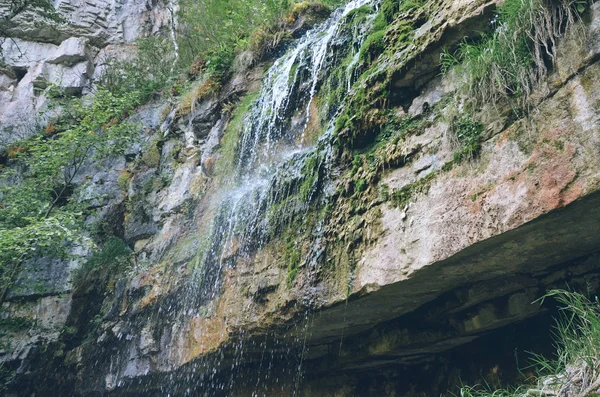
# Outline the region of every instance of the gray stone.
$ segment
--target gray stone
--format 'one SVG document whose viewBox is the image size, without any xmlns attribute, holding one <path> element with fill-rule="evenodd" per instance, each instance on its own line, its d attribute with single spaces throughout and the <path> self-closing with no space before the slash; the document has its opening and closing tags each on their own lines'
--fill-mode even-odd
<svg viewBox="0 0 600 397">
<path fill-rule="evenodd" d="M 60 43 L 60 45 L 48 59 L 47 62 L 54 64 L 63 64 L 71 66 L 89 59 L 86 52 L 87 40 L 84 38 L 76 37 L 72 37 Z"/>
</svg>

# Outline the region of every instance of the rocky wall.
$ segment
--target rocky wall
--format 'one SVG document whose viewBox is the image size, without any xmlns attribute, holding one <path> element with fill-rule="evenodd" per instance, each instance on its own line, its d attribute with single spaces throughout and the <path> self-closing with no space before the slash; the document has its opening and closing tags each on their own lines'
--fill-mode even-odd
<svg viewBox="0 0 600 397">
<path fill-rule="evenodd" d="M 226 127 L 236 118 L 229 104 L 257 91 L 266 64 L 234 77 L 219 94 L 196 103 L 189 115 L 176 115 L 159 129 L 156 116 L 146 152 L 158 154 L 130 169 L 122 236 L 135 251 L 135 266 L 108 290 L 64 295 L 64 304 L 49 309 L 63 325 L 86 330 L 71 337 L 55 335 L 47 356 L 34 350 L 45 343 L 34 340 L 14 347 L 9 360 L 20 376 L 12 393 L 23 396 L 41 392 L 36 386 L 42 378 L 54 394 L 109 395 L 247 395 L 258 390 L 268 395 L 407 395 L 411 393 L 439 391 L 462 376 L 446 372 L 431 389 L 395 379 L 409 376 L 412 370 L 462 353 L 482 339 L 543 317 L 545 309 L 532 303 L 548 289 L 568 285 L 591 291 L 599 291 L 599 268 L 600 106 L 600 4 L 595 2 L 574 30 L 560 41 L 554 68 L 532 96 L 529 112 L 515 115 L 509 104 L 490 104 L 472 116 L 484 124 L 482 148 L 476 159 L 456 161 L 449 114 L 458 76 L 439 76 L 439 53 L 486 24 L 496 2 L 442 0 L 415 30 L 412 44 L 384 62 L 391 71 L 391 109 L 398 117 L 415 119 L 416 126 L 396 140 L 381 144 L 387 163 L 374 177 L 365 163 L 352 167 L 341 157 L 333 174 L 333 203 L 320 236 L 308 235 L 298 249 L 303 256 L 320 249 L 326 258 L 316 266 L 301 261 L 296 278 L 289 282 L 287 242 L 275 239 L 225 268 L 219 296 L 191 312 L 185 305 L 192 293 L 201 294 L 189 283 L 222 195 L 230 182 L 213 167 L 224 157 Z M 68 45 L 35 44 L 52 47 L 52 55 L 34 64 L 60 65 L 86 62 L 76 49 L 86 49 L 79 39 L 67 39 Z M 350 189 L 360 178 L 369 181 L 365 189 Z M 98 316 L 99 321 L 93 332 L 83 324 Z M 13 310 L 25 310 L 24 306 L 12 301 Z M 358 157 L 381 153 L 358 151 Z M 235 258 L 235 252 L 224 252 L 225 259 Z"/>
</svg>

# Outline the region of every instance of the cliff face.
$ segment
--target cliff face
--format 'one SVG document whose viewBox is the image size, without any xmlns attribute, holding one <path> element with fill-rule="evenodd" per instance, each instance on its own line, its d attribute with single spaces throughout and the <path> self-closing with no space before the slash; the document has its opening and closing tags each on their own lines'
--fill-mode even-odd
<svg viewBox="0 0 600 397">
<path fill-rule="evenodd" d="M 135 165 L 127 157 L 109 165 L 93 165 L 95 189 L 104 189 L 108 197 L 100 206 L 109 226 L 135 250 L 134 262 L 128 272 L 114 275 L 107 284 L 72 286 L 68 270 L 80 267 L 84 259 L 46 263 L 44 291 L 14 293 L 5 306 L 10 318 L 36 317 L 37 324 L 7 330 L 3 361 L 17 372 L 9 390 L 12 395 L 310 395 L 327 396 L 436 394 L 477 372 L 470 364 L 492 371 L 513 347 L 526 343 L 546 326 L 545 308 L 532 303 L 548 289 L 566 285 L 595 292 L 600 289 L 600 193 L 600 3 L 593 3 L 557 42 L 548 73 L 534 89 L 524 110 L 509 100 L 486 103 L 461 124 L 454 100 L 462 77 L 454 72 L 440 74 L 440 54 L 488 27 L 499 2 L 478 0 L 436 1 L 403 11 L 391 24 L 383 41 L 385 50 L 365 71 L 363 47 L 369 42 L 380 3 L 353 0 L 290 44 L 282 58 L 265 62 L 234 76 L 219 92 L 187 105 L 154 103 L 140 109 L 135 117 L 145 126 Z M 21 24 L 3 47 L 7 65 L 2 132 L 17 131 L 15 111 L 35 112 L 44 99 L 31 94 L 40 81 L 66 84 L 85 93 L 86 81 L 51 80 L 56 67 L 67 72 L 83 67 L 89 79 L 101 64 L 96 60 L 116 47 L 120 52 L 131 39 L 162 28 L 169 19 L 169 5 L 111 4 L 96 12 L 88 6 L 73 10 L 62 4 L 58 8 L 72 21 L 46 43 L 41 31 Z M 477 156 L 467 159 L 457 156 L 456 132 L 467 124 L 479 131 Z M 529 334 L 517 343 L 507 343 L 507 333 Z M 118 179 L 127 173 L 126 190 L 120 191 Z M 476 349 L 471 362 L 459 356 Z M 16 43 L 29 60 L 16 56 Z M 31 270 L 22 279 L 40 279 Z"/>
<path fill-rule="evenodd" d="M 53 2 L 60 20 L 56 22 L 47 18 L 40 9 L 27 9 L 9 20 L 3 22 L 1 44 L 3 60 L 0 69 L 0 132 L 3 146 L 32 135 L 36 129 L 55 116 L 55 112 L 48 108 L 48 87 L 54 85 L 71 94 L 84 94 L 91 89 L 93 81 L 99 77 L 108 59 L 120 59 L 135 56 L 133 45 L 136 39 L 153 35 L 170 28 L 176 11 L 176 4 L 167 2 L 131 1 L 108 1 L 90 2 L 74 0 Z M 10 0 L 0 5 L 0 15 L 10 15 Z"/>
</svg>

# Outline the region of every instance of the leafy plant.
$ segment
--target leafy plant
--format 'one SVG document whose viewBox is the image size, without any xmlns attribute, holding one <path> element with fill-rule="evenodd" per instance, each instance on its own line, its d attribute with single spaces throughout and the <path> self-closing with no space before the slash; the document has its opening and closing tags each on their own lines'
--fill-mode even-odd
<svg viewBox="0 0 600 397">
<path fill-rule="evenodd" d="M 171 40 L 161 37 L 137 39 L 135 57 L 132 59 L 122 60 L 108 59 L 104 73 L 99 80 L 98 84 L 115 96 L 125 96 L 134 92 L 138 99 L 138 103 L 145 103 L 152 95 L 173 85 L 178 71 L 175 67 L 176 57 Z"/>
<path fill-rule="evenodd" d="M 88 210 L 86 200 L 77 194 L 82 185 L 83 172 L 87 163 L 100 161 L 123 153 L 137 134 L 138 126 L 123 121 L 139 102 L 139 97 L 135 92 L 117 96 L 106 90 L 98 90 L 90 100 L 73 99 L 64 104 L 66 116 L 57 123 L 56 131 L 50 136 L 43 133 L 19 143 L 20 150 L 15 152 L 7 167 L 0 170 L 0 279 L 2 291 L 0 304 L 6 299 L 9 290 L 17 278 L 22 264 L 29 259 L 43 255 L 62 256 L 67 255 L 70 245 L 85 242 L 83 220 Z"/>
</svg>

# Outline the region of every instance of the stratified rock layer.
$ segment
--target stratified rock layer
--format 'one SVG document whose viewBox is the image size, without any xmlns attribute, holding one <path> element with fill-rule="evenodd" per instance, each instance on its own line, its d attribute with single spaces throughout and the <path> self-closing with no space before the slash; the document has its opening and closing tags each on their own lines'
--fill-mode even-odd
<svg viewBox="0 0 600 397">
<path fill-rule="evenodd" d="M 53 393 L 77 390 L 74 395 L 242 395 L 260 391 L 268 395 L 412 395 L 410 373 L 414 365 L 435 368 L 433 362 L 465 346 L 483 346 L 488 337 L 524 324 L 531 328 L 546 310 L 532 303 L 548 289 L 566 285 L 598 292 L 600 288 L 600 84 L 600 3 L 595 3 L 572 32 L 560 40 L 553 70 L 532 95 L 529 114 L 516 116 L 507 105 L 491 104 L 474 115 L 485 123 L 484 141 L 477 159 L 454 162 L 449 122 L 443 116 L 458 82 L 455 75 L 438 76 L 439 53 L 469 35 L 476 35 L 497 3 L 493 1 L 440 1 L 416 30 L 410 46 L 384 60 L 390 70 L 392 93 L 402 97 L 394 112 L 425 121 L 419 132 L 386 144 L 397 161 L 382 173 L 380 179 L 350 200 L 339 195 L 323 228 L 338 233 L 334 238 L 314 237 L 310 248 L 339 247 L 329 265 L 315 269 L 304 263 L 291 283 L 285 253 L 287 241 L 274 240 L 225 268 L 218 295 L 192 310 L 186 305 L 192 294 L 201 294 L 188 284 L 228 181 L 222 181 L 214 170 L 230 118 L 225 105 L 257 90 L 265 64 L 234 78 L 217 94 L 198 103 L 188 115 L 172 115 L 158 132 L 159 104 L 139 112 L 153 131 L 167 137 L 153 148 L 160 153 L 159 163 L 136 168 L 127 193 L 135 210 L 122 220 L 123 236 L 136 252 L 136 266 L 109 290 L 76 295 L 62 288 L 60 302 L 51 306 L 48 296 L 37 300 L 39 318 L 78 328 L 97 313 L 101 318 L 92 336 L 50 344 L 51 357 L 37 351 L 38 338 L 18 338 L 5 358 L 20 370 L 16 389 L 34 393 L 37 379 L 46 379 Z M 31 64 L 13 58 L 14 67 L 28 70 L 17 85 L 42 86 L 52 80 L 55 66 L 69 70 L 89 61 L 88 47 L 103 36 L 92 28 L 84 40 L 70 38 L 60 44 L 31 44 Z M 400 206 L 373 193 L 382 188 L 412 192 Z M 346 187 L 346 170 L 340 168 L 331 181 L 334 188 Z M 15 299 L 6 306 L 16 314 L 30 306 Z M 236 258 L 236 241 L 219 259 Z M 426 393 L 447 382 L 437 379 L 422 390 Z M 2 81 L 16 81 L 18 75 L 9 71 Z M 157 188 L 152 182 L 165 175 L 167 182 Z M 56 341 L 57 334 L 35 336 Z M 449 378 L 462 376 L 445 367 Z M 123 31 L 116 42 L 129 40 Z M 301 383 L 299 367 L 306 378 Z"/>
<path fill-rule="evenodd" d="M 47 20 L 34 10 L 28 10 L 15 16 L 3 26 L 3 32 L 9 37 L 0 37 L 2 62 L 0 69 L 0 147 L 30 136 L 54 114 L 47 107 L 46 89 L 51 85 L 64 89 L 66 93 L 78 95 L 86 92 L 101 72 L 108 53 L 114 58 L 124 58 L 134 55 L 135 48 L 130 45 L 137 39 L 152 35 L 169 28 L 176 7 L 175 3 L 149 2 L 145 0 L 105 1 L 94 2 L 74 0 L 57 2 L 56 9 L 62 19 L 59 23 Z M 0 5 L 0 14 L 8 16 L 9 2 Z"/>
</svg>

